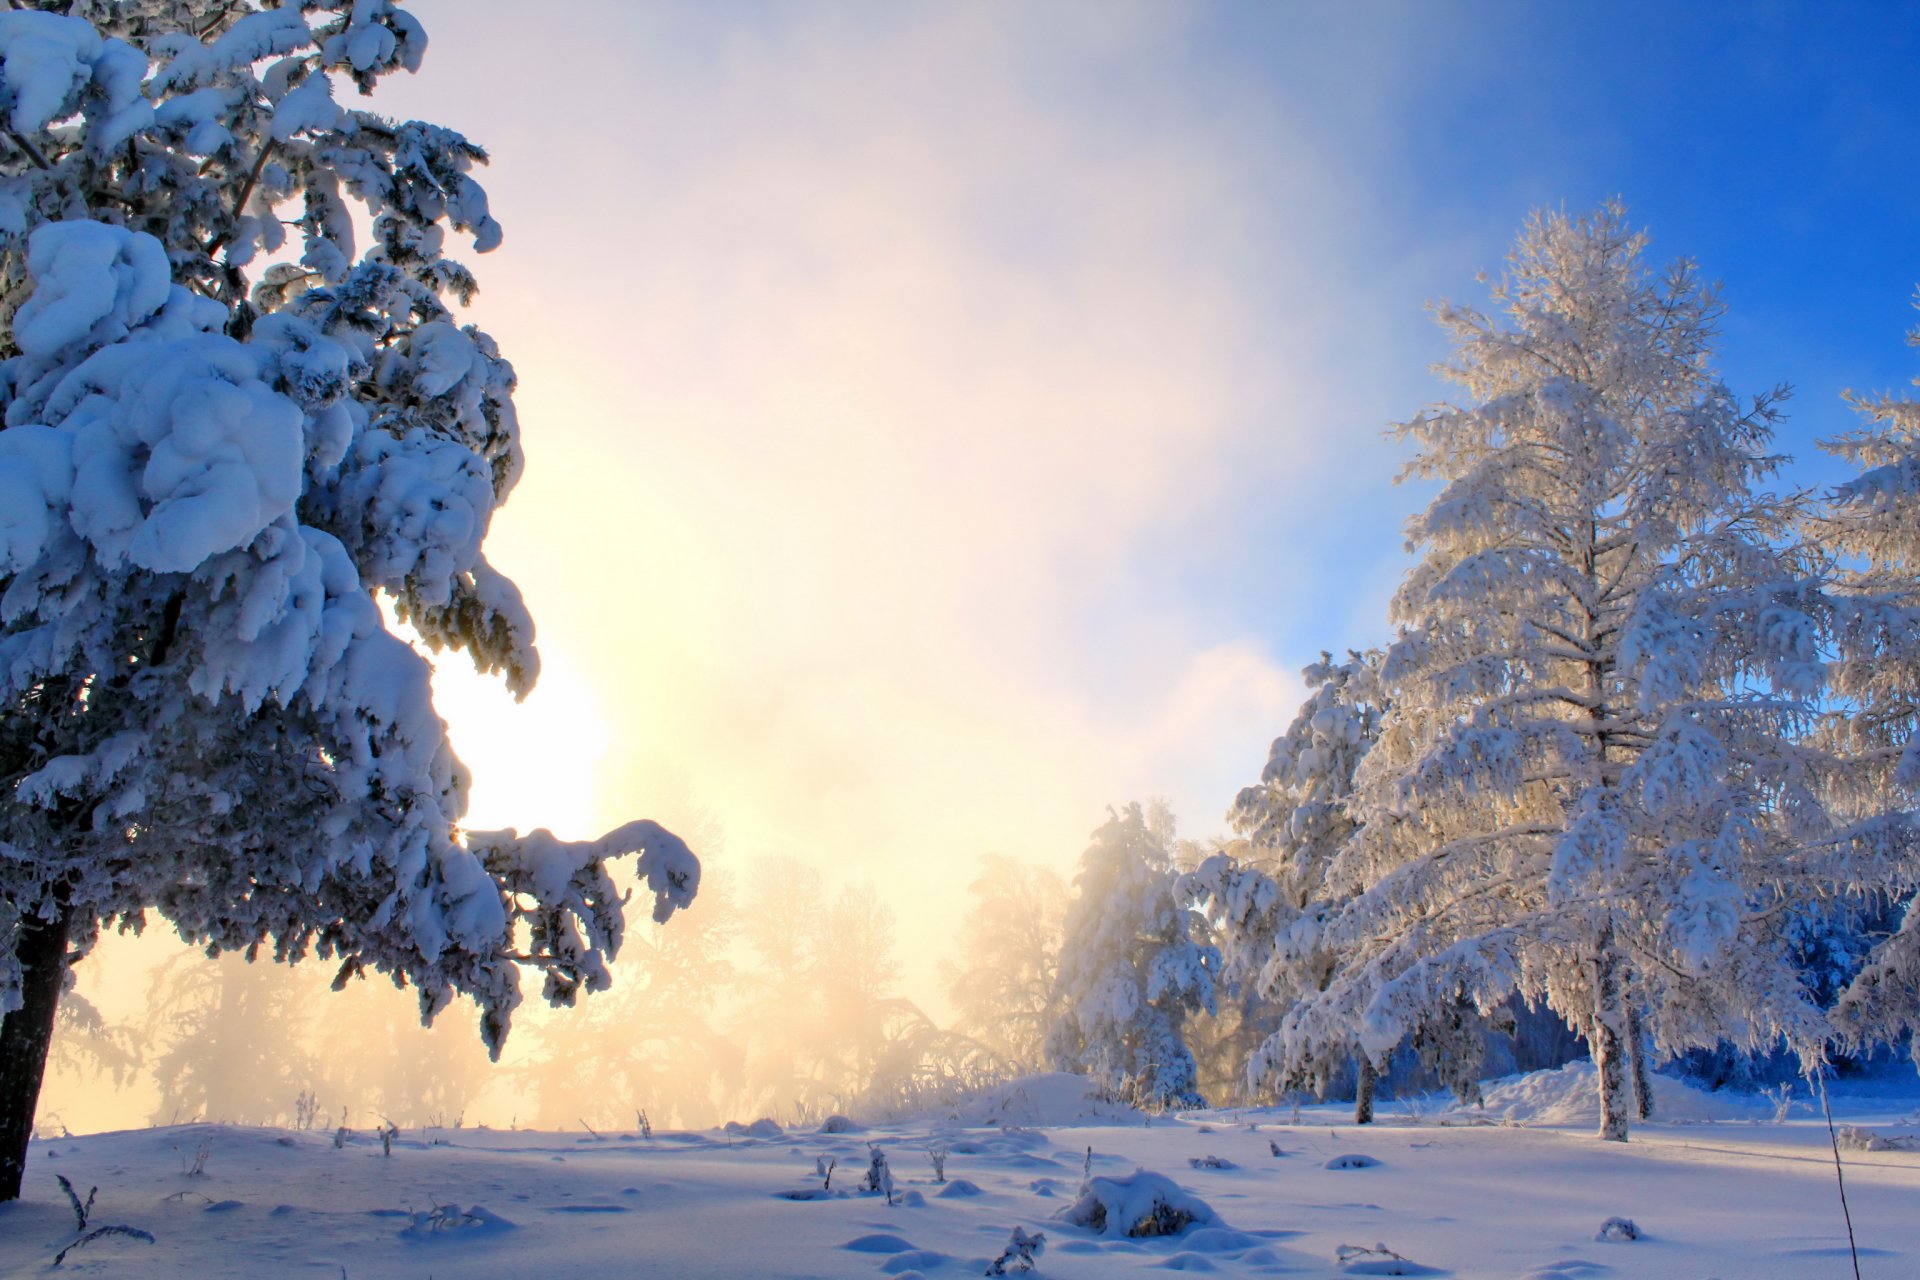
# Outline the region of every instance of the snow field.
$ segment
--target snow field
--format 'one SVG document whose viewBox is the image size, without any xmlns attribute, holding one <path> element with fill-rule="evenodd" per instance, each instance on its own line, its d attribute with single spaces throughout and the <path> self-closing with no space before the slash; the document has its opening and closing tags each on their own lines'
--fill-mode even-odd
<svg viewBox="0 0 1920 1280">
<path fill-rule="evenodd" d="M 1035 1275 L 1066 1280 L 1188 1272 L 1227 1276 L 1404 1274 L 1539 1280 L 1838 1277 L 1849 1269 L 1824 1122 L 1645 1124 L 1627 1146 L 1596 1143 L 1588 1128 L 1520 1128 L 1462 1115 L 1422 1124 L 1391 1116 L 1365 1130 L 1346 1125 L 1338 1108 L 1308 1108 L 1295 1126 L 1290 1111 L 1221 1112 L 1043 1127 L 967 1127 L 926 1121 L 836 1133 L 660 1133 L 652 1137 L 461 1130 L 407 1131 L 385 1159 L 376 1136 L 363 1131 L 336 1148 L 332 1134 L 197 1125 L 34 1142 L 24 1200 L 0 1209 L 0 1275 L 41 1275 L 74 1234 L 72 1213 L 53 1175 L 100 1190 L 91 1221 L 151 1230 L 156 1243 L 109 1237 L 70 1253 L 59 1274 L 216 1278 L 274 1276 L 361 1280 L 438 1275 L 510 1280 L 554 1271 L 588 1277 L 938 1278 L 981 1275 L 1017 1225 L 1048 1237 Z M 1847 1183 L 1866 1277 L 1908 1277 L 1920 1255 L 1920 1153 L 1847 1152 Z M 1095 1179 L 1124 1179 L 1140 1168 L 1163 1175 L 1219 1218 L 1169 1239 L 1138 1239 L 1071 1226 L 1056 1216 L 1077 1198 L 1090 1146 Z M 857 1190 L 872 1141 L 886 1150 L 898 1188 L 894 1206 Z M 1911 1098 L 1841 1106 L 1847 1123 L 1893 1132 Z M 1630 1243 L 1596 1241 L 1602 1222 L 1631 1218 L 1645 1235 Z M 948 1144 L 947 1184 L 936 1185 L 924 1151 L 936 1139 Z M 1369 1251 L 1336 1264 L 1341 1246 L 1382 1247 L 1405 1263 Z M 1327 1168 L 1345 1155 L 1371 1156 L 1371 1167 Z M 836 1162 L 829 1191 L 814 1171 L 822 1158 Z M 203 1142 L 209 1149 L 201 1174 L 190 1173 Z"/>
</svg>

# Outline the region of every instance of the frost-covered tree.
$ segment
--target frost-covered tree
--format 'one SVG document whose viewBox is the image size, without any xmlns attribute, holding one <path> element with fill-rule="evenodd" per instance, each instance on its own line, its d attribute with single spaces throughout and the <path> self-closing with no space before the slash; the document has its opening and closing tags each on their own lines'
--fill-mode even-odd
<svg viewBox="0 0 1920 1280">
<path fill-rule="evenodd" d="M 1855 1043 L 1898 1040 L 1920 1027 L 1920 914 L 1910 903 L 1920 881 L 1920 638 L 1920 400 L 1884 395 L 1850 398 L 1865 421 L 1857 430 L 1822 443 L 1824 448 L 1860 468 L 1856 477 L 1837 487 L 1808 523 L 1809 534 L 1836 558 L 1836 657 L 1830 667 L 1833 712 L 1822 719 L 1822 733 L 1839 758 L 1828 795 L 1841 840 L 1858 855 L 1880 859 L 1881 886 L 1893 899 L 1910 899 L 1900 926 L 1875 948 L 1834 1007 L 1835 1024 Z M 1920 329 L 1909 340 L 1920 346 Z"/>
<path fill-rule="evenodd" d="M 713 1126 L 734 1117 L 727 1109 L 742 1086 L 743 1049 L 719 1030 L 720 1013 L 739 980 L 730 953 L 737 922 L 728 881 L 708 871 L 698 899 L 667 926 L 649 925 L 630 936 L 614 969 L 615 987 L 579 1013 L 537 1019 L 516 1037 L 525 1058 L 511 1069 L 521 1095 L 536 1106 L 519 1114 L 541 1127 L 566 1127 L 583 1122 L 603 1130 L 632 1125 L 636 1111 L 644 1108 L 653 1124 L 682 1128 Z M 592 1053 L 580 1052 L 582 1042 L 594 1045 Z M 703 853 L 711 858 L 711 846 L 702 842 Z"/>
<path fill-rule="evenodd" d="M 1325 921 L 1340 903 L 1329 897 L 1328 868 L 1358 827 L 1347 809 L 1356 769 L 1377 735 L 1381 709 L 1377 677 L 1381 654 L 1374 651 L 1337 662 L 1327 653 L 1301 673 L 1310 691 L 1286 732 L 1274 740 L 1259 783 L 1241 790 L 1228 816 L 1242 840 L 1231 850 L 1212 855 L 1183 880 L 1182 893 L 1202 903 L 1221 953 L 1223 985 L 1229 992 L 1248 992 L 1284 1014 L 1308 994 L 1325 990 L 1341 960 L 1323 945 Z M 1278 1089 L 1319 1088 L 1351 1062 L 1356 1072 L 1355 1122 L 1371 1121 L 1375 1080 L 1375 1059 L 1361 1051 L 1354 1033 L 1336 1031 L 1306 1043 L 1291 1058 L 1280 1055 L 1281 1041 L 1264 1035 L 1245 1065 L 1251 1082 Z"/>
<path fill-rule="evenodd" d="M 454 319 L 475 279 L 447 250 L 450 231 L 486 252 L 501 238 L 473 169 L 486 155 L 454 131 L 350 108 L 337 95 L 420 65 L 425 33 L 393 0 L 309 0 L 266 9 L 244 0 L 63 0 L 0 11 L 0 728 L 0 1200 L 15 1197 L 62 981 L 107 921 L 137 928 L 153 909 L 206 949 L 326 959 L 344 981 L 372 968 L 415 986 L 424 1018 L 464 992 L 480 1004 L 483 1037 L 497 1048 L 520 996 L 520 968 L 536 969 L 555 1003 L 603 985 L 625 921 L 604 861 L 634 851 L 661 919 L 693 895 L 699 867 L 681 840 L 645 821 L 587 843 L 460 830 L 467 781 L 432 706 L 427 665 L 383 620 L 376 593 L 429 645 L 457 649 L 522 693 L 537 675 L 531 623 L 514 585 L 488 566 L 479 545 L 522 468 L 511 369 L 485 334 Z"/>
<path fill-rule="evenodd" d="M 320 1063 L 311 1035 L 313 1006 L 289 971 L 246 964 L 237 955 L 213 959 L 181 951 L 156 968 L 149 986 L 140 1029 L 155 1048 L 148 1064 L 157 1095 L 149 1120 L 156 1125 L 200 1121 L 246 1124 L 290 1123 L 297 1095 L 318 1083 Z"/>
<path fill-rule="evenodd" d="M 959 958 L 941 962 L 942 977 L 955 1011 L 955 1029 L 991 1048 L 1013 1071 L 1028 1072 L 1040 1069 L 1044 1060 L 1043 1046 L 1064 927 L 1067 890 L 1058 876 L 1045 868 L 1027 866 L 1003 855 L 988 855 L 980 875 L 969 885 L 970 902 L 958 935 Z"/>
<path fill-rule="evenodd" d="M 1813 763 L 1799 742 L 1823 674 L 1817 643 L 1822 604 L 1790 536 L 1797 502 L 1763 490 L 1780 459 L 1766 451 L 1782 391 L 1739 403 L 1711 368 L 1720 299 L 1685 260 L 1658 274 L 1643 263 L 1645 241 L 1613 203 L 1586 217 L 1534 215 L 1492 290 L 1497 314 L 1444 305 L 1438 315 L 1458 346 L 1445 372 L 1466 398 L 1420 415 L 1400 430 L 1419 450 L 1407 473 L 1442 487 L 1408 532 L 1419 559 L 1393 601 L 1400 633 L 1381 671 L 1390 709 L 1358 778 L 1355 813 L 1363 824 L 1328 873 L 1355 896 L 1326 929 L 1344 969 L 1282 1029 L 1298 1054 L 1324 1011 L 1360 1018 L 1362 1045 L 1378 1053 L 1450 1009 L 1492 1015 L 1512 993 L 1546 1003 L 1586 1035 L 1599 1067 L 1603 1138 L 1625 1139 L 1634 1095 L 1629 1062 L 1645 1036 L 1660 1053 L 1703 1044 L 1788 1042 L 1810 1061 L 1821 1055 L 1826 1023 L 1791 962 L 1782 903 L 1827 897 L 1861 880 L 1865 867 L 1812 846 L 1826 831 Z"/>
<path fill-rule="evenodd" d="M 1194 938 L 1199 922 L 1178 892 L 1179 872 L 1173 861 L 1173 818 L 1160 807 L 1150 816 L 1136 803 L 1113 815 L 1095 832 L 1075 878 L 1076 895 L 1069 907 L 1052 1003 L 1055 1017 L 1044 1046 L 1055 1068 L 1085 1073 L 1133 1104 L 1154 1109 L 1202 1104 L 1196 1089 L 1196 1063 L 1182 1036 L 1187 1014 L 1214 1008 L 1218 952 Z"/>
</svg>

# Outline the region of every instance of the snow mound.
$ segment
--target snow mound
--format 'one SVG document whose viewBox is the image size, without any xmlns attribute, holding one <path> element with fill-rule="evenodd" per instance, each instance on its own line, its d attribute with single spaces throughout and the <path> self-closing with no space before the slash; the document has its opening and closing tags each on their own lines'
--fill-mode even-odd
<svg viewBox="0 0 1920 1280">
<path fill-rule="evenodd" d="M 778 1123 L 770 1118 L 763 1117 L 749 1124 L 736 1121 L 728 1121 L 723 1127 L 723 1132 L 730 1137 L 745 1137 L 769 1139 L 783 1137 L 784 1131 Z"/>
<path fill-rule="evenodd" d="M 1448 1108 L 1444 1116 L 1488 1118 L 1521 1125 L 1597 1125 L 1600 1117 L 1597 1071 L 1591 1060 L 1580 1060 L 1555 1069 L 1502 1078 L 1484 1087 L 1482 1107 L 1463 1104 Z M 1772 1115 L 1772 1105 L 1765 1100 L 1727 1092 L 1709 1092 L 1672 1077 L 1654 1075 L 1650 1077 L 1654 1098 L 1654 1119 L 1659 1122 L 1698 1123 L 1751 1120 Z"/>
<path fill-rule="evenodd" d="M 1138 1122 L 1142 1115 L 1135 1108 L 1106 1098 L 1089 1078 L 1069 1073 L 1041 1073 L 991 1085 L 970 1094 L 948 1110 L 948 1119 L 968 1127 L 1007 1125 L 1058 1127 L 1091 1124 Z"/>
</svg>

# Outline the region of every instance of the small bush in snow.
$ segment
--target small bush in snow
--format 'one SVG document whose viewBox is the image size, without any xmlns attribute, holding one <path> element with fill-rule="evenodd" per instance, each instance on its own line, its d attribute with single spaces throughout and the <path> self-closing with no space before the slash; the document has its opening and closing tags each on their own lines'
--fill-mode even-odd
<svg viewBox="0 0 1920 1280">
<path fill-rule="evenodd" d="M 1430 1269 L 1416 1263 L 1393 1251 L 1381 1242 L 1371 1247 L 1342 1244 L 1336 1248 L 1336 1262 L 1342 1270 L 1351 1274 L 1398 1276 L 1429 1274 Z"/>
<path fill-rule="evenodd" d="M 1027 1233 L 1017 1225 L 1013 1231 L 1010 1241 L 1001 1254 L 990 1262 L 984 1274 L 993 1277 L 1004 1276 L 1015 1273 L 1032 1271 L 1045 1249 L 1045 1237 L 1043 1232 Z"/>
<path fill-rule="evenodd" d="M 1213 1225 L 1219 1222 L 1212 1208 L 1162 1175 L 1140 1169 L 1124 1178 L 1088 1178 L 1074 1204 L 1059 1215 L 1063 1221 L 1111 1236 L 1145 1237 L 1178 1235 L 1192 1225 Z"/>
<path fill-rule="evenodd" d="M 1601 1242 L 1632 1242 L 1641 1238 L 1642 1233 L 1635 1222 L 1630 1219 L 1619 1217 L 1612 1217 L 1603 1222 L 1594 1239 Z"/>
<path fill-rule="evenodd" d="M 1188 1162 L 1191 1168 L 1198 1170 L 1231 1170 L 1239 1167 L 1232 1162 L 1214 1155 L 1189 1158 Z"/>
<path fill-rule="evenodd" d="M 1377 1167 L 1381 1162 L 1375 1158 L 1364 1154 L 1350 1153 L 1333 1157 L 1326 1162 L 1324 1168 L 1331 1170 L 1351 1170 Z"/>
<path fill-rule="evenodd" d="M 887 1159 L 879 1144 L 869 1142 L 870 1164 L 863 1180 L 863 1186 L 866 1191 L 885 1195 L 890 1206 L 893 1202 L 895 1184 Z"/>
<path fill-rule="evenodd" d="M 210 1156 L 212 1143 L 211 1138 L 203 1137 L 198 1143 L 192 1156 L 189 1157 L 177 1147 L 173 1148 L 180 1157 L 183 1176 L 190 1177 L 198 1177 L 205 1176 L 205 1166 Z"/>
<path fill-rule="evenodd" d="M 412 1213 L 409 1226 L 402 1231 L 403 1235 L 415 1238 L 457 1232 L 511 1229 L 516 1224 L 477 1204 L 465 1210 L 456 1203 L 434 1206 L 430 1211 Z"/>
<path fill-rule="evenodd" d="M 76 1238 L 63 1247 L 53 1259 L 52 1266 L 59 1267 L 70 1252 L 103 1237 L 121 1235 L 155 1244 L 155 1239 L 151 1233 L 134 1227 L 117 1224 L 101 1226 L 89 1229 L 90 1216 L 99 1187 L 93 1187 L 83 1202 L 68 1179 L 61 1175 L 55 1175 L 73 1210 L 76 1221 Z"/>
</svg>

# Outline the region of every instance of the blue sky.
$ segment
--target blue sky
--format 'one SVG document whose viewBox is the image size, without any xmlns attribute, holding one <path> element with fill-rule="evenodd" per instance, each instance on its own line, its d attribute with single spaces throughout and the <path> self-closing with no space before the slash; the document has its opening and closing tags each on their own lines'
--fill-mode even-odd
<svg viewBox="0 0 1920 1280">
<path fill-rule="evenodd" d="M 461 128 L 494 153 L 487 181 L 508 241 L 484 262 L 478 315 L 518 366 L 531 470 L 488 545 L 540 618 L 548 675 L 525 708 L 447 676 L 456 740 L 477 771 L 476 821 L 594 831 L 631 816 L 712 813 L 725 833 L 722 859 L 787 853 L 868 879 L 935 928 L 988 849 L 1069 866 L 1108 803 L 1164 794 L 1193 834 L 1210 833 L 1298 702 L 1297 669 L 1319 651 L 1386 639 L 1385 602 L 1407 563 L 1399 527 L 1422 495 L 1392 484 L 1401 453 L 1381 432 L 1445 393 L 1428 369 L 1446 350 L 1424 304 L 1474 300 L 1531 208 L 1625 198 L 1660 260 L 1690 254 L 1727 287 L 1723 369 L 1736 391 L 1796 385 L 1782 447 L 1802 457 L 1798 482 L 1829 480 L 1810 441 L 1850 425 L 1840 388 L 1898 389 L 1920 366 L 1904 342 L 1920 263 L 1915 25 L 1894 5 L 1469 4 L 1001 5 L 628 4 L 589 0 L 537 11 L 501 0 L 416 0 L 433 41 L 422 73 L 373 105 Z"/>
<path fill-rule="evenodd" d="M 1196 72 L 1213 65 L 1222 79 L 1251 84 L 1283 114 L 1308 121 L 1364 192 L 1355 228 L 1330 248 L 1355 279 L 1375 266 L 1408 285 L 1403 297 L 1380 299 L 1344 341 L 1419 350 L 1420 304 L 1431 297 L 1479 298 L 1474 272 L 1494 268 L 1527 209 L 1547 204 L 1581 211 L 1619 194 L 1653 235 L 1655 260 L 1689 255 L 1726 288 L 1722 367 L 1730 385 L 1743 394 L 1786 381 L 1796 388 L 1779 441 L 1797 459 L 1788 481 L 1820 486 L 1838 474 L 1813 441 L 1851 425 L 1841 390 L 1903 388 L 1920 366 L 1903 337 L 1914 322 L 1913 283 L 1920 278 L 1920 127 L 1920 26 L 1891 4 L 1550 4 L 1210 6 L 1189 50 Z M 1318 522 L 1279 512 L 1274 536 L 1324 543 L 1319 592 L 1402 559 L 1398 538 L 1380 520 L 1339 526 L 1363 544 L 1345 552 Z M 1244 615 L 1286 651 L 1310 645 L 1320 619 L 1287 607 Z M 1361 411 L 1402 417 L 1438 388 L 1395 383 L 1391 405 L 1355 387 Z M 1381 496 L 1402 511 L 1415 495 Z M 1364 430 L 1364 416 L 1337 429 Z"/>
</svg>

